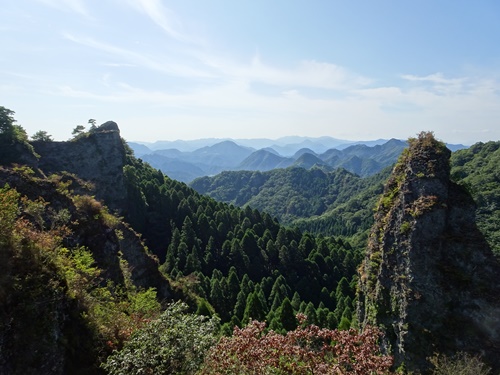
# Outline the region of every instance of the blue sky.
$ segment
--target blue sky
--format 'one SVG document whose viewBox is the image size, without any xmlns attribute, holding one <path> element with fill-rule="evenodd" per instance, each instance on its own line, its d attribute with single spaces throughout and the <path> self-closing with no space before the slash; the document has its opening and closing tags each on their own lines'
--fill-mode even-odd
<svg viewBox="0 0 500 375">
<path fill-rule="evenodd" d="M 194 0 L 172 1 L 149 0 L 19 0 L 4 2 L 1 7 L 0 42 L 0 104 L 16 112 L 15 118 L 31 134 L 44 129 L 57 140 L 69 139 L 74 127 L 93 118 L 99 123 L 111 120 L 118 122 L 123 137 L 130 141 L 146 141 L 209 138 L 276 138 L 287 135 L 324 136 L 354 140 L 366 140 L 392 137 L 405 139 L 423 130 L 431 130 L 445 142 L 471 144 L 478 141 L 500 140 L 500 1 L 426 0 L 331 1 L 267 0 Z"/>
</svg>

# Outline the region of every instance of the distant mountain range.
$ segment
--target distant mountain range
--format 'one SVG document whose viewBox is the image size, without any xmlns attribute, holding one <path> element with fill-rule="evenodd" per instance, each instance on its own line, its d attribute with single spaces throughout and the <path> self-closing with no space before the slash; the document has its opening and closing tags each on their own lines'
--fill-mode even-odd
<svg viewBox="0 0 500 375">
<path fill-rule="evenodd" d="M 293 136 L 274 140 L 266 139 L 204 139 L 188 141 L 159 141 L 152 143 L 127 142 L 137 156 L 173 179 L 188 183 L 199 177 L 215 175 L 223 171 L 249 170 L 254 171 L 266 171 L 278 168 L 285 168 L 293 166 L 308 169 L 315 166 L 327 171 L 331 171 L 340 167 L 363 177 L 372 175 L 395 162 L 401 152 L 406 146 L 406 142 L 397 139 L 354 142 L 327 137 L 314 138 Z M 467 147 L 462 145 L 447 145 L 452 151 Z"/>
</svg>

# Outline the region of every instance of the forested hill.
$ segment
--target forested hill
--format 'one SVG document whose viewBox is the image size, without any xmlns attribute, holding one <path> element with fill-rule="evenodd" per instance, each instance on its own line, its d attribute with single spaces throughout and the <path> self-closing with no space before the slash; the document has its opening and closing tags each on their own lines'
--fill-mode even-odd
<svg viewBox="0 0 500 375">
<path fill-rule="evenodd" d="M 361 229 L 368 229 L 371 225 L 371 211 L 367 214 L 357 212 L 367 207 L 370 211 L 375 203 L 376 196 L 381 193 L 383 184 L 389 173 L 390 169 L 385 170 L 374 176 L 367 178 L 362 178 L 341 168 L 328 172 L 318 168 L 307 170 L 303 168 L 293 167 L 284 169 L 277 169 L 265 172 L 240 171 L 224 172 L 213 177 L 203 177 L 194 181 L 191 185 L 194 189 L 219 201 L 230 203 L 239 206 L 250 206 L 266 212 L 279 219 L 280 223 L 287 225 L 300 225 L 311 232 L 329 235 L 351 235 Z M 332 217 L 332 211 L 336 212 L 341 205 L 345 211 L 348 203 L 347 209 L 351 212 L 354 218 L 345 215 Z M 366 191 L 370 191 L 370 197 L 362 198 L 362 202 L 355 203 L 355 198 Z"/>
<path fill-rule="evenodd" d="M 424 162 L 407 163 L 410 150 L 399 164 L 408 165 L 410 179 L 394 173 L 378 200 L 384 174 L 366 180 L 340 169 L 330 175 L 319 169 L 288 169 L 291 184 L 277 174 L 275 184 L 288 188 L 287 194 L 311 190 L 299 207 L 307 207 L 306 201 L 319 205 L 316 195 L 323 194 L 335 203 L 319 217 L 299 219 L 300 226 L 340 228 L 347 222 L 353 223 L 344 233 L 357 234 L 368 225 L 374 200 L 395 214 L 394 227 L 379 215 L 373 227 L 372 244 L 384 245 L 383 253 L 373 247 L 364 264 L 370 272 L 359 274 L 364 249 L 338 236 L 313 235 L 296 227 L 282 226 L 273 216 L 248 205 L 243 208 L 216 200 L 170 178 L 134 156 L 121 137 L 117 123 L 109 122 L 85 132 L 79 129 L 68 142 L 53 142 L 42 132 L 31 142 L 23 128 L 14 124 L 13 112 L 0 106 L 0 373 L 13 374 L 124 374 L 137 365 L 145 373 L 197 373 L 210 346 L 216 342 L 218 333 L 233 337 L 219 340 L 222 359 L 227 344 L 234 343 L 263 325 L 248 324 L 252 318 L 267 323 L 275 339 L 296 337 L 295 348 L 304 349 L 304 333 L 327 333 L 317 327 L 346 329 L 395 314 L 406 319 L 407 297 L 418 305 L 434 295 L 430 284 L 423 298 L 412 289 L 386 287 L 388 282 L 412 286 L 437 275 L 443 289 L 464 297 L 462 303 L 476 319 L 476 299 L 481 305 L 482 295 L 498 299 L 486 281 L 493 272 L 476 277 L 493 264 L 491 257 L 475 256 L 474 245 L 486 249 L 477 232 L 467 239 L 472 246 L 462 247 L 461 236 L 474 226 L 473 202 L 462 187 L 451 203 L 444 200 L 434 207 L 435 197 L 418 198 L 421 190 L 432 195 L 435 162 L 431 151 Z M 392 267 L 390 260 L 415 265 L 405 254 L 404 239 L 414 228 L 397 218 L 402 215 L 417 226 L 420 213 L 432 209 L 451 214 L 466 226 L 456 226 L 449 220 L 426 221 L 429 228 L 451 227 L 438 239 L 447 245 L 446 258 L 441 258 L 432 241 L 424 248 L 436 255 L 435 268 L 420 268 L 417 279 L 409 268 Z M 498 153 L 497 143 L 475 145 L 469 153 L 462 153 L 453 170 L 457 180 L 475 193 L 483 212 L 497 214 L 495 181 L 498 168 L 487 160 Z M 362 356 L 351 362 L 353 353 L 367 353 L 367 341 L 348 331 L 349 340 L 342 343 L 330 338 L 324 342 L 329 351 L 342 346 L 332 357 L 322 356 L 315 365 L 338 369 L 336 359 L 346 355 L 345 369 L 376 358 L 387 360 L 383 373 L 390 367 L 390 358 Z M 401 321 L 401 331 L 412 329 L 417 337 L 427 337 L 425 313 L 408 325 Z M 301 366 L 305 357 L 290 356 L 289 345 L 279 366 Z M 365 315 L 355 314 L 360 284 L 364 287 Z M 498 328 L 497 309 L 488 312 L 481 321 Z M 319 357 L 317 335 L 307 338 L 314 361 Z M 362 332 L 372 335 L 369 352 L 378 354 L 376 329 Z M 425 182 L 422 189 L 409 192 L 405 180 Z M 249 186 L 257 186 L 263 174 L 247 175 Z M 441 319 L 463 327 L 463 323 L 440 315 L 440 308 L 432 310 Z M 456 331 L 437 331 L 444 343 Z M 473 354 L 492 344 L 477 340 Z M 258 349 L 267 332 L 259 332 L 253 345 Z M 463 286 L 473 279 L 475 287 L 462 296 Z M 484 230 L 495 232 L 495 222 L 485 221 Z M 238 363 L 247 352 L 241 351 L 229 357 Z M 403 206 L 411 193 L 419 205 Z M 415 244 L 425 237 L 426 231 L 415 231 Z M 168 303 L 180 300 L 186 302 L 189 309 Z M 441 166 L 448 171 L 447 159 L 436 159 Z M 397 292 L 399 300 L 387 298 L 387 292 Z M 376 372 L 372 364 L 360 373 Z M 202 316 L 214 317 L 208 327 Z M 451 299 L 445 309 L 456 308 Z M 402 246 L 401 251 L 394 251 L 392 244 Z M 454 250 L 466 249 L 456 258 Z M 237 366 L 228 373 L 241 373 Z M 386 272 L 376 272 L 380 264 Z M 416 256 L 418 261 L 432 258 Z M 432 134 L 422 135 L 432 141 Z"/>
</svg>

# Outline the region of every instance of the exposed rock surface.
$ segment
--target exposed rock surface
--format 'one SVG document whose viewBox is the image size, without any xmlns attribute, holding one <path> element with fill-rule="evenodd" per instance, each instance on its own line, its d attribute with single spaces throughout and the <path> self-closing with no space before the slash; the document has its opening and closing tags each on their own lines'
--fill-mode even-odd
<svg viewBox="0 0 500 375">
<path fill-rule="evenodd" d="M 429 369 L 427 358 L 438 352 L 449 355 L 462 351 L 480 355 L 498 371 L 500 364 L 500 268 L 482 234 L 477 228 L 475 222 L 475 205 L 471 197 L 464 189 L 449 180 L 449 150 L 429 133 L 423 133 L 413 141 L 396 166 L 387 184 L 376 213 L 365 260 L 360 269 L 358 318 L 362 326 L 369 324 L 382 327 L 386 334 L 386 348 L 394 354 L 396 367 L 404 364 L 408 370 Z"/>
<path fill-rule="evenodd" d="M 127 194 L 123 174 L 123 167 L 125 163 L 125 148 L 120 136 L 119 128 L 115 122 L 109 121 L 92 131 L 77 136 L 74 140 L 66 142 L 33 142 L 36 153 L 40 155 L 39 168 L 48 174 L 65 171 L 76 174 L 80 178 L 96 184 L 96 198 L 105 201 L 107 206 L 115 210 L 122 210 L 126 205 Z"/>
</svg>

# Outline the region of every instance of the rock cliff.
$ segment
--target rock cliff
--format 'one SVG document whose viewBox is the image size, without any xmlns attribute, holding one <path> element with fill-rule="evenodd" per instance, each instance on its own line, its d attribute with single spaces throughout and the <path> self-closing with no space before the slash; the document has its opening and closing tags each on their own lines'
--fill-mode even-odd
<svg viewBox="0 0 500 375">
<path fill-rule="evenodd" d="M 430 133 L 421 133 L 417 139 L 410 140 L 409 148 L 402 155 L 386 185 L 375 215 L 375 223 L 372 229 L 365 259 L 360 269 L 360 280 L 358 294 L 358 318 L 362 327 L 368 324 L 380 326 L 386 334 L 384 346 L 395 356 L 395 367 L 403 365 L 410 370 L 425 370 L 430 368 L 427 358 L 436 353 L 450 355 L 461 351 L 479 355 L 496 369 L 500 369 L 500 267 L 484 238 L 475 223 L 475 204 L 466 190 L 450 181 L 449 150 Z"/>
<path fill-rule="evenodd" d="M 120 136 L 119 128 L 115 122 L 109 121 L 89 132 L 81 134 L 73 140 L 65 142 L 47 142 L 37 141 L 32 143 L 36 152 L 40 156 L 38 167 L 47 174 L 64 171 L 75 174 L 82 179 L 91 182 L 96 185 L 95 195 L 97 199 L 102 200 L 112 209 L 121 211 L 126 207 L 127 195 L 123 173 L 123 168 L 126 154 L 124 145 Z"/>
</svg>

